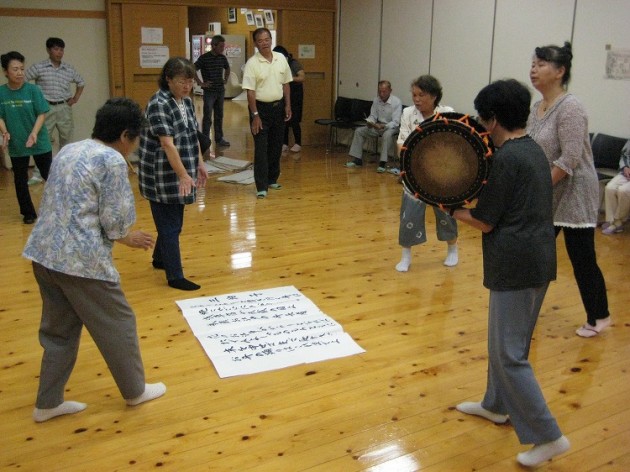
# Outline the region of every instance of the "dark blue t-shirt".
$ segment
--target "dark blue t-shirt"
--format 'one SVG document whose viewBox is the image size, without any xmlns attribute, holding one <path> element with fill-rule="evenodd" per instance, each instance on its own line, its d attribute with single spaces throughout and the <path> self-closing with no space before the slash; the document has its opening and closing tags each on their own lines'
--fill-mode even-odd
<svg viewBox="0 0 630 472">
<path fill-rule="evenodd" d="M 201 74 L 204 82 L 211 82 L 210 87 L 204 87 L 204 90 L 219 92 L 224 90 L 224 70 L 229 69 L 229 63 L 225 55 L 216 55 L 211 52 L 208 52 L 201 55 L 194 64 L 196 69 L 201 71 Z"/>
</svg>

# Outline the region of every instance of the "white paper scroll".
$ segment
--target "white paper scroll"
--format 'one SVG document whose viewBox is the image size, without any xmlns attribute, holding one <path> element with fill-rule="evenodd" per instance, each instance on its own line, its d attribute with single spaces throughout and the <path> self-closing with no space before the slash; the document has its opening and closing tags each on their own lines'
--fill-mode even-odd
<svg viewBox="0 0 630 472">
<path fill-rule="evenodd" d="M 292 286 L 176 301 L 193 332 L 210 358 L 221 378 L 267 371 L 300 364 L 348 356 L 365 352 L 343 329 L 336 321 L 326 315 L 311 301 Z"/>
</svg>

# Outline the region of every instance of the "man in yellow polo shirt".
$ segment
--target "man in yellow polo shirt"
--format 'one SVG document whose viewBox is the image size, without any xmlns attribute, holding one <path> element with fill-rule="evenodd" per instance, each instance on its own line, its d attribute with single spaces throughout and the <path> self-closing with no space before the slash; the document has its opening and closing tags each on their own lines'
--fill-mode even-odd
<svg viewBox="0 0 630 472">
<path fill-rule="evenodd" d="M 292 80 L 292 72 L 283 54 L 271 51 L 272 41 L 270 31 L 266 28 L 258 28 L 253 33 L 253 39 L 258 51 L 246 62 L 242 84 L 242 88 L 247 90 L 247 97 L 250 114 L 251 129 L 254 139 L 255 150 L 254 157 L 254 174 L 257 193 L 257 198 L 266 198 L 268 189 L 280 189 L 281 185 L 277 181 L 280 174 L 280 159 L 282 151 L 283 137 L 285 122 L 291 119 L 290 94 L 289 84 Z"/>
</svg>

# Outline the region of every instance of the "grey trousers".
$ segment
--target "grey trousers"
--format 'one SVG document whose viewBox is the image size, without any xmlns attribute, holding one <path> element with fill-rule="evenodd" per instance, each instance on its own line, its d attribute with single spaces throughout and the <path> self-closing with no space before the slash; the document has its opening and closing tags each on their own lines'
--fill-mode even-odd
<svg viewBox="0 0 630 472">
<path fill-rule="evenodd" d="M 405 191 L 403 191 L 400 213 L 399 240 L 400 247 L 411 247 L 426 242 L 425 215 L 427 204 L 411 196 Z M 455 219 L 436 207 L 432 207 L 436 218 L 436 227 L 437 237 L 439 241 L 449 241 L 457 238 L 458 234 L 457 223 Z"/>
<path fill-rule="evenodd" d="M 43 303 L 39 339 L 44 351 L 42 359 L 36 407 L 42 409 L 58 407 L 64 400 L 64 390 L 77 358 L 82 328 L 85 325 L 107 364 L 124 399 L 130 399 L 141 395 L 145 389 L 145 375 L 138 342 L 135 317 L 118 283 L 109 282 L 73 276 L 50 270 L 37 263 L 33 263 L 34 274 L 38 283 Z"/>
<path fill-rule="evenodd" d="M 385 129 L 380 131 L 364 126 L 356 129 L 354 133 L 349 155 L 355 158 L 362 159 L 363 148 L 366 137 L 370 136 L 375 137 L 381 136 L 382 141 L 379 162 L 388 162 L 388 154 L 396 140 L 399 133 L 399 128 Z"/>
<path fill-rule="evenodd" d="M 489 355 L 487 389 L 482 402 L 482 407 L 494 413 L 508 415 L 521 444 L 543 444 L 560 438 L 562 434 L 547 405 L 528 359 L 532 335 L 536 324 L 541 306 L 549 284 L 540 287 L 511 291 L 490 291 L 488 337 L 488 351 Z"/>
</svg>

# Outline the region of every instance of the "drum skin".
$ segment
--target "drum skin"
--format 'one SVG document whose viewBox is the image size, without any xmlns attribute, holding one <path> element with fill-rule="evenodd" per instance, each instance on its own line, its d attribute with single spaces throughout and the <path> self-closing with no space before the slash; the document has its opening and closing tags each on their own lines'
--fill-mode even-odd
<svg viewBox="0 0 630 472">
<path fill-rule="evenodd" d="M 467 115 L 456 113 L 437 114 L 421 123 L 407 138 L 401 150 L 401 174 L 404 185 L 417 198 L 431 205 L 447 208 L 457 208 L 469 203 L 478 195 L 487 181 L 494 147 L 491 139 L 485 129 L 476 121 Z"/>
</svg>

